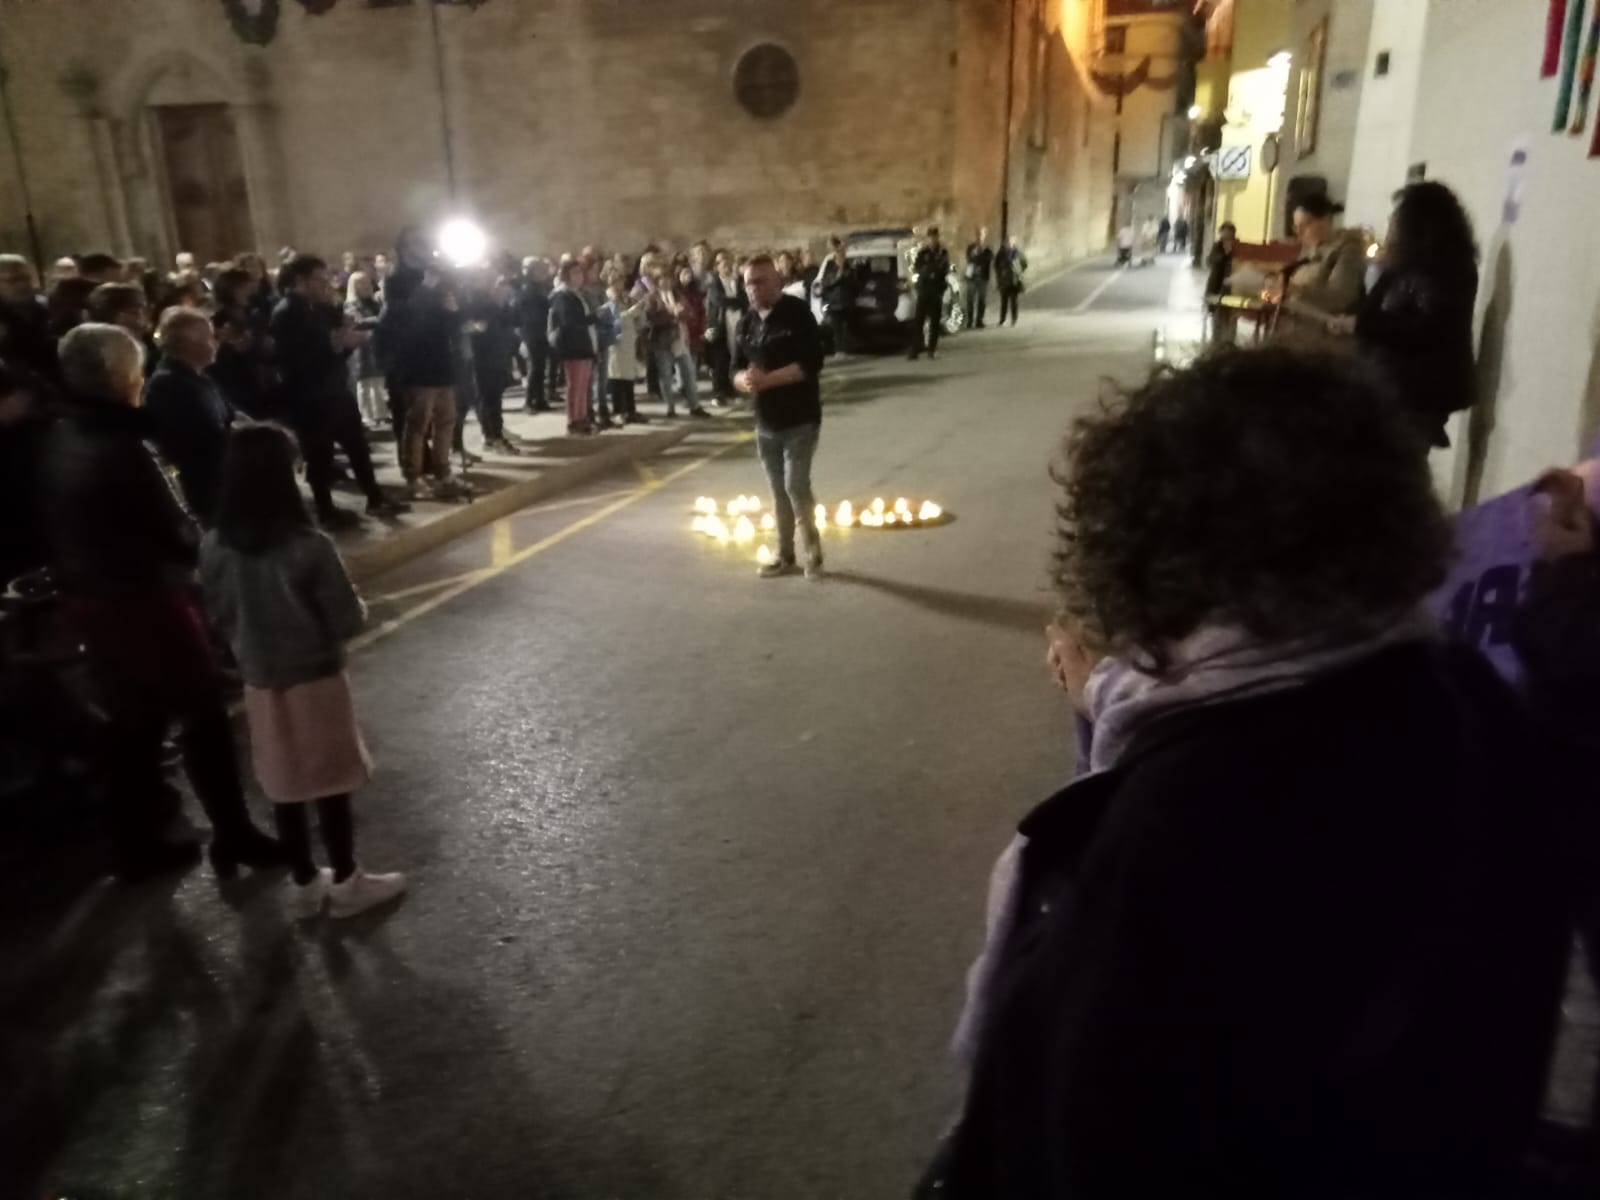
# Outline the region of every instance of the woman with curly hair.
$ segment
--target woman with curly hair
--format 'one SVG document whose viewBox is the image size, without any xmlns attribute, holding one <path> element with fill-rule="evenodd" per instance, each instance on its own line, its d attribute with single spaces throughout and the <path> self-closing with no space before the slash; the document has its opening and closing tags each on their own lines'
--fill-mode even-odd
<svg viewBox="0 0 1600 1200">
<path fill-rule="evenodd" d="M 1434 446 L 1450 446 L 1444 427 L 1452 413 L 1470 408 L 1477 397 L 1473 326 L 1478 277 L 1478 253 L 1470 220 L 1453 191 L 1439 182 L 1409 184 L 1398 196 L 1383 251 L 1383 272 L 1362 302 L 1353 326 L 1361 350 L 1391 377 L 1402 404 Z"/>
<path fill-rule="evenodd" d="M 1063 612 L 1051 660 L 1093 730 L 1088 774 L 1026 816 L 991 885 L 989 944 L 973 969 L 957 1046 L 972 1066 L 967 1102 L 921 1193 L 944 1200 L 1189 1196 L 1352 1197 L 1483 1196 L 1510 1177 L 1539 1106 L 1564 973 L 1567 934 L 1544 809 L 1552 794 L 1520 703 L 1478 657 L 1440 642 L 1422 603 L 1444 577 L 1453 542 L 1415 435 L 1371 370 L 1354 359 L 1273 349 L 1227 353 L 1160 377 L 1076 423 L 1066 442 L 1054 576 Z"/>
</svg>

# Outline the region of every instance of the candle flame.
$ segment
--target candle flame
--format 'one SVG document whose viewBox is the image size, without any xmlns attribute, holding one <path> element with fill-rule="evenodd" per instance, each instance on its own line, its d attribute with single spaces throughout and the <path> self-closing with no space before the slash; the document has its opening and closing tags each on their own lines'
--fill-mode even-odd
<svg viewBox="0 0 1600 1200">
<path fill-rule="evenodd" d="M 694 511 L 704 515 L 716 515 L 718 511 L 717 503 L 712 497 L 702 496 L 697 498 L 694 504 Z"/>
<path fill-rule="evenodd" d="M 757 554 L 756 560 L 760 565 L 765 566 L 772 564 L 775 560 L 775 556 L 768 545 L 764 544 L 759 547 Z"/>
<path fill-rule="evenodd" d="M 872 511 L 880 515 L 885 511 L 885 500 L 881 497 L 876 497 L 872 504 Z"/>
<path fill-rule="evenodd" d="M 935 520 L 941 516 L 943 511 L 940 506 L 931 501 L 924 501 L 917 514 L 919 519 L 925 521 Z"/>
<path fill-rule="evenodd" d="M 895 500 L 893 508 L 895 513 L 904 516 L 910 512 L 909 501 L 904 497 L 900 497 Z"/>
<path fill-rule="evenodd" d="M 754 539 L 756 534 L 756 528 L 747 515 L 741 515 L 734 527 L 733 534 L 734 540 L 741 543 L 745 543 Z"/>
<path fill-rule="evenodd" d="M 707 517 L 703 532 L 719 541 L 726 541 L 729 535 L 728 529 L 722 518 L 715 516 Z"/>
<path fill-rule="evenodd" d="M 776 527 L 776 520 L 774 514 L 770 513 L 766 513 L 761 516 L 760 528 L 765 531 L 773 531 Z"/>
</svg>

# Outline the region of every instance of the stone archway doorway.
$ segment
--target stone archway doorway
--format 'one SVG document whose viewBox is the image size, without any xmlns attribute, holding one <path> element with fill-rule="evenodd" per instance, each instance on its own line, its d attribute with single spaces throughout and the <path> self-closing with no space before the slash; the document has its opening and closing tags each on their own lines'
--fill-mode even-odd
<svg viewBox="0 0 1600 1200">
<path fill-rule="evenodd" d="M 159 104 L 151 108 L 156 146 L 163 168 L 166 196 L 178 249 L 194 253 L 198 263 L 224 261 L 254 244 L 254 225 L 237 131 L 229 106 L 222 103 Z"/>
</svg>

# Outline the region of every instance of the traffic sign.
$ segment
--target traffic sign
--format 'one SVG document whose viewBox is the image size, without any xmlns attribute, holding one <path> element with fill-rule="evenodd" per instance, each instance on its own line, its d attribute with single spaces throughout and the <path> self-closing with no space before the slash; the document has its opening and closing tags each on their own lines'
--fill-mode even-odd
<svg viewBox="0 0 1600 1200">
<path fill-rule="evenodd" d="M 1251 174 L 1252 149 L 1250 145 L 1222 146 L 1217 153 L 1217 162 L 1216 177 L 1220 180 L 1247 180 Z"/>
<path fill-rule="evenodd" d="M 1279 165 L 1281 157 L 1281 146 L 1279 133 L 1272 133 L 1267 135 L 1263 142 L 1261 160 L 1262 169 L 1269 173 L 1276 170 Z"/>
</svg>

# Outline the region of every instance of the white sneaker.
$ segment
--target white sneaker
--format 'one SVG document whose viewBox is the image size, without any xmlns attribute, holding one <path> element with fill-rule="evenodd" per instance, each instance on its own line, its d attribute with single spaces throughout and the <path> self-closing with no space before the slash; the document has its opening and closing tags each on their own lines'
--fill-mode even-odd
<svg viewBox="0 0 1600 1200">
<path fill-rule="evenodd" d="M 297 884 L 292 877 L 285 884 L 284 905 L 290 919 L 300 921 L 312 919 L 320 915 L 332 884 L 332 872 L 326 868 L 319 870 L 312 881 L 304 885 Z"/>
<path fill-rule="evenodd" d="M 353 875 L 341 883 L 333 883 L 329 888 L 329 915 L 336 919 L 350 917 L 393 900 L 407 889 L 406 877 L 400 873 L 369 874 L 358 867 Z"/>
<path fill-rule="evenodd" d="M 809 580 L 816 581 L 825 578 L 824 560 L 821 554 L 815 554 L 807 557 L 804 566 L 804 575 Z"/>
</svg>

